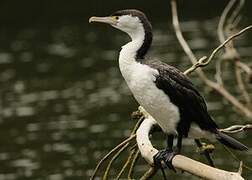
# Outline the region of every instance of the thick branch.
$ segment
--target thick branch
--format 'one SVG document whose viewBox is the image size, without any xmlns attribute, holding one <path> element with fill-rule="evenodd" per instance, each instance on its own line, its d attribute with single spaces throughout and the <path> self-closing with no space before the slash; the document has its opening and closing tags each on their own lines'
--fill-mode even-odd
<svg viewBox="0 0 252 180">
<path fill-rule="evenodd" d="M 194 175 L 205 179 L 218 180 L 222 179 L 223 180 L 244 180 L 241 176 L 241 171 L 240 173 L 236 172 L 231 172 L 215 168 L 212 167 L 191 159 L 181 155 L 176 155 L 173 159 L 172 161 L 172 165 L 176 168 L 187 172 Z M 154 155 L 159 151 L 153 147 L 150 141 L 149 136 L 150 132 L 154 125 L 156 125 L 156 122 L 149 114 L 142 123 L 137 131 L 137 143 L 140 151 L 145 160 L 152 166 L 153 166 L 153 159 Z"/>
</svg>

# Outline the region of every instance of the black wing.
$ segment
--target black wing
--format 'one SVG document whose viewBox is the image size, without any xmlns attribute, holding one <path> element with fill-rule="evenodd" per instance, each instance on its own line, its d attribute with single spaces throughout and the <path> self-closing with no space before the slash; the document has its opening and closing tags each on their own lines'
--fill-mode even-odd
<svg viewBox="0 0 252 180">
<path fill-rule="evenodd" d="M 179 107 L 180 115 L 181 119 L 177 126 L 177 131 L 187 137 L 191 122 L 194 122 L 199 125 L 201 129 L 212 131 L 216 130 L 217 126 L 208 113 L 206 104 L 203 98 L 188 78 L 180 71 L 174 67 L 168 65 L 159 61 L 150 61 L 145 63 L 158 70 L 160 74 L 156 78 L 155 82 L 157 87 L 165 92 L 169 96 L 172 103 Z"/>
</svg>

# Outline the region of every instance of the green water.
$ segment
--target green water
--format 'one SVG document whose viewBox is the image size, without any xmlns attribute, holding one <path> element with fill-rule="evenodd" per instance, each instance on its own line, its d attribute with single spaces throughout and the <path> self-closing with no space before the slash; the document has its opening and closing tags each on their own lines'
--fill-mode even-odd
<svg viewBox="0 0 252 180">
<path fill-rule="evenodd" d="M 83 24 L 74 22 L 45 25 L 17 26 L 8 26 L 0 28 L 0 159 L 0 180 L 20 180 L 25 179 L 40 180 L 44 179 L 55 180 L 67 179 L 71 180 L 88 179 L 98 161 L 112 148 L 128 136 L 134 123 L 130 118 L 131 112 L 136 110 L 138 106 L 131 94 L 119 72 L 117 58 L 120 47 L 129 40 L 127 36 L 107 26 Z M 154 40 L 152 49 L 149 55 L 158 58 L 183 70 L 190 66 L 190 62 L 181 49 L 175 37 L 169 22 L 164 20 L 154 21 Z M 196 21 L 187 21 L 181 25 L 185 31 L 185 35 L 190 45 L 198 57 L 209 54 L 210 50 L 218 45 L 216 38 L 216 31 L 217 19 Z M 192 80 L 206 98 L 210 113 L 221 127 L 225 127 L 235 123 L 245 124 L 249 120 L 233 112 L 232 107 L 217 94 L 205 87 L 195 74 L 191 74 Z M 228 154 L 220 144 L 216 143 L 216 150 L 213 157 L 217 167 L 233 171 L 237 170 L 239 163 Z M 248 33 L 241 37 L 236 43 L 243 60 L 251 65 L 252 35 Z M 183 153 L 195 159 L 205 161 L 195 150 L 195 146 L 191 140 L 184 140 Z M 238 156 L 248 165 L 252 166 L 251 150 L 245 153 L 237 152 Z M 194 179 L 196 178 L 187 174 L 169 172 L 170 179 Z M 242 133 L 235 136 L 250 147 L 252 135 L 248 133 Z M 142 160 L 136 167 L 136 175 L 142 174 L 147 168 Z M 236 95 L 238 91 L 234 81 L 230 80 L 225 83 Z M 208 74 L 214 73 L 214 66 L 211 65 L 205 69 Z M 244 170 L 244 178 L 252 179 L 251 172 Z M 233 74 L 227 72 L 224 76 L 228 79 Z M 117 161 L 113 167 L 118 168 L 121 161 Z M 251 86 L 249 85 L 251 95 Z"/>
</svg>

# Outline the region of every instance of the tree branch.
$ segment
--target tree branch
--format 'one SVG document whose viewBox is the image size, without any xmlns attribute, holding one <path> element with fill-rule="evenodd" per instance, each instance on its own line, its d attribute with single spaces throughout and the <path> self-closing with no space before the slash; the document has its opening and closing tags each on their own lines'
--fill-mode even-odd
<svg viewBox="0 0 252 180">
<path fill-rule="evenodd" d="M 252 25 L 245 28 L 239 32 L 230 37 L 215 49 L 212 53 L 208 59 L 205 57 L 200 58 L 199 62 L 182 35 L 182 32 L 179 23 L 177 11 L 177 7 L 176 0 L 171 0 L 172 17 L 173 25 L 177 38 L 181 46 L 186 54 L 189 58 L 193 65 L 190 69 L 191 70 L 187 70 L 183 73 L 187 74 L 193 71 L 196 71 L 202 81 L 208 86 L 213 89 L 221 95 L 230 103 L 235 107 L 243 114 L 247 117 L 251 119 L 252 119 L 252 111 L 244 105 L 220 84 L 217 83 L 207 78 L 207 77 L 201 68 L 197 68 L 199 67 L 203 64 L 207 65 L 212 59 L 219 50 L 227 43 L 234 38 L 238 36 L 246 31 L 250 29 L 252 29 Z M 206 63 L 204 61 L 207 59 Z"/>
<path fill-rule="evenodd" d="M 246 27 L 245 28 L 231 36 L 227 39 L 221 44 L 216 48 L 214 49 L 209 57 L 210 58 L 206 58 L 206 56 L 205 56 L 201 58 L 194 64 L 193 65 L 190 69 L 190 72 L 189 70 L 185 71 L 187 72 L 187 74 L 193 71 L 199 67 L 203 67 L 208 65 L 216 54 L 224 47 L 225 47 L 225 45 L 235 38 L 239 36 L 245 32 L 251 29 L 252 29 L 252 25 Z"/>
<path fill-rule="evenodd" d="M 187 172 L 194 175 L 205 179 L 218 180 L 244 180 L 241 176 L 241 169 L 240 167 L 238 172 L 232 172 L 219 169 L 206 165 L 202 163 L 186 157 L 181 155 L 177 155 L 173 158 L 172 163 L 172 165 L 176 168 Z M 159 151 L 153 147 L 149 138 L 149 135 L 152 129 L 155 125 L 157 125 L 156 121 L 146 112 L 145 113 L 145 119 L 140 126 L 137 131 L 136 136 L 138 147 L 144 159 L 145 159 L 152 167 L 154 163 L 153 160 L 154 155 Z M 149 170 L 151 172 L 155 170 L 152 168 Z M 145 175 L 145 180 L 149 177 Z M 151 176 L 154 173 L 150 173 Z"/>
<path fill-rule="evenodd" d="M 231 133 L 230 134 L 241 132 L 247 130 L 252 129 L 252 124 L 248 124 L 244 125 L 234 125 L 224 129 L 220 129 L 220 131 L 227 133 Z"/>
</svg>

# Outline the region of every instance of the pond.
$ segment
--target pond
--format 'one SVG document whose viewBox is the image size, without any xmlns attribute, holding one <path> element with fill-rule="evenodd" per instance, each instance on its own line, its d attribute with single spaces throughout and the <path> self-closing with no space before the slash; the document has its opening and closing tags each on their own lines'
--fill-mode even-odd
<svg viewBox="0 0 252 180">
<path fill-rule="evenodd" d="M 128 136 L 135 123 L 130 117 L 131 113 L 136 110 L 138 106 L 126 85 L 118 69 L 118 54 L 120 47 L 130 39 L 124 34 L 107 26 L 76 23 L 60 23 L 55 25 L 9 26 L 0 29 L 0 96 L 0 180 L 16 180 L 27 179 L 38 180 L 42 179 L 55 180 L 67 179 L 71 180 L 88 179 L 98 161 L 111 149 Z M 190 62 L 181 49 L 176 39 L 170 22 L 158 21 L 154 23 L 154 42 L 149 56 L 160 58 L 163 61 L 184 70 L 190 67 Z M 216 30 L 218 19 L 214 18 L 209 20 L 195 21 L 186 21 L 181 24 L 189 44 L 198 57 L 209 54 L 211 50 L 217 46 Z M 248 120 L 235 112 L 231 106 L 217 94 L 205 86 L 194 73 L 190 77 L 206 99 L 210 113 L 220 127 L 226 127 L 235 123 L 245 124 Z M 238 169 L 239 163 L 219 143 L 215 142 L 216 149 L 213 157 L 217 167 L 233 171 Z M 248 33 L 237 39 L 236 44 L 244 62 L 251 63 L 252 35 Z M 206 161 L 195 150 L 195 146 L 191 140 L 186 140 L 183 146 L 183 153 L 195 159 Z M 252 165 L 251 151 L 245 152 L 235 152 L 240 159 L 250 166 Z M 234 136 L 250 147 L 252 135 L 248 133 L 241 133 Z M 192 175 L 169 172 L 170 179 L 195 179 Z M 140 161 L 135 170 L 137 176 L 147 170 L 144 161 Z M 233 81 L 229 81 L 225 83 L 234 93 L 238 91 Z M 214 63 L 204 69 L 210 75 L 214 73 Z M 244 169 L 244 175 L 245 179 L 252 179 L 252 173 Z M 159 138 L 159 144 L 165 146 L 165 138 Z M 116 162 L 113 167 L 116 169 L 120 166 L 120 162 Z M 231 76 L 232 72 L 225 75 Z"/>
</svg>

